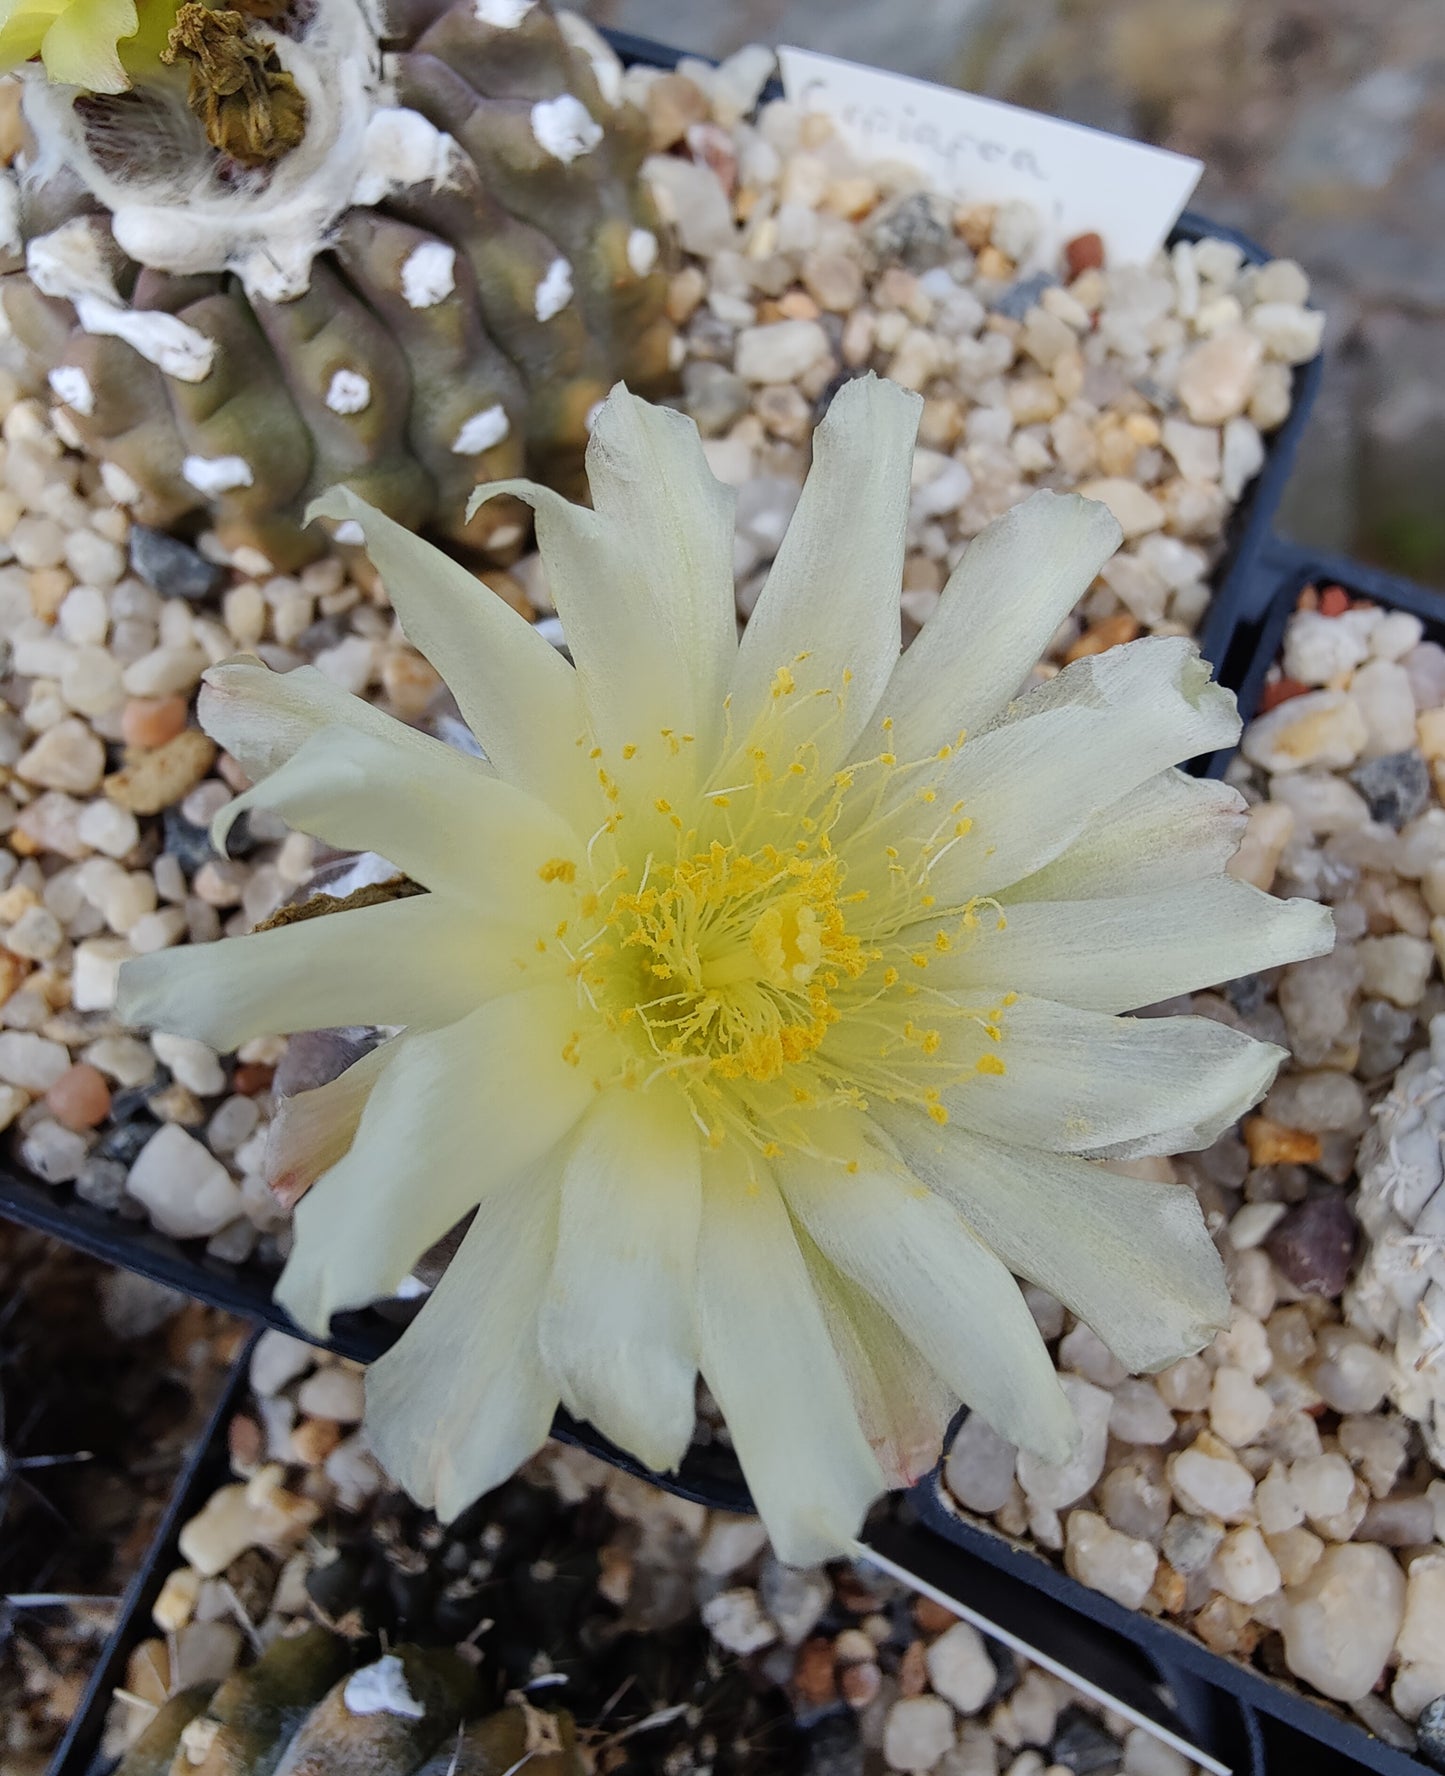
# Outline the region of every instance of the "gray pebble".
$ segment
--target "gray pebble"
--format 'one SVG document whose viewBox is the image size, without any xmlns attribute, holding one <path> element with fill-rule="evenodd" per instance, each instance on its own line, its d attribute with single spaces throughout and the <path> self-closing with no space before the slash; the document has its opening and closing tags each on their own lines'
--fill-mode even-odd
<svg viewBox="0 0 1445 1776">
<path fill-rule="evenodd" d="M 1434 1768 L 1445 1771 L 1445 1695 L 1428 1703 L 1417 1721 L 1418 1747 L 1421 1756 Z"/>
<path fill-rule="evenodd" d="M 221 567 L 207 561 L 185 542 L 142 525 L 133 525 L 130 532 L 129 551 L 131 570 L 159 593 L 196 602 L 205 600 L 217 590 L 224 576 Z"/>
<path fill-rule="evenodd" d="M 1428 804 L 1430 795 L 1430 772 L 1423 756 L 1415 747 L 1369 759 L 1350 773 L 1350 780 L 1367 800 L 1371 818 L 1398 830 L 1421 813 Z"/>
<path fill-rule="evenodd" d="M 956 253 L 957 246 L 947 205 L 940 196 L 921 191 L 903 195 L 880 207 L 867 222 L 865 233 L 870 247 L 880 261 L 897 261 L 912 271 L 926 271 L 942 264 Z"/>
<path fill-rule="evenodd" d="M 1023 320 L 1030 309 L 1036 306 L 1044 290 L 1058 285 L 1059 279 L 1050 273 L 1041 271 L 1018 281 L 1004 289 L 994 300 L 991 305 L 994 311 L 1014 320 Z"/>
</svg>

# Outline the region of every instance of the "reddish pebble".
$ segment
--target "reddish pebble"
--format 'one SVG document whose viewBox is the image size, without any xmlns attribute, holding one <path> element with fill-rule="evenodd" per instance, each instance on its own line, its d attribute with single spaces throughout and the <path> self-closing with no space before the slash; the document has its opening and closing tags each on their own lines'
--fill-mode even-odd
<svg viewBox="0 0 1445 1776">
<path fill-rule="evenodd" d="M 158 748 L 175 737 L 185 728 L 187 721 L 187 701 L 179 695 L 154 699 L 138 698 L 127 701 L 121 716 L 121 734 L 126 745 L 146 750 Z"/>
<path fill-rule="evenodd" d="M 1328 617 L 1338 617 L 1350 608 L 1350 600 L 1347 593 L 1340 586 L 1332 585 L 1324 590 L 1320 598 L 1319 609 L 1322 614 Z"/>
<path fill-rule="evenodd" d="M 111 1094 L 105 1078 L 94 1066 L 82 1062 L 73 1065 L 59 1077 L 46 1094 L 46 1104 L 55 1119 L 72 1130 L 81 1131 L 95 1127 L 105 1119 L 110 1110 Z"/>
<path fill-rule="evenodd" d="M 246 1096 L 254 1096 L 270 1088 L 275 1068 L 264 1063 L 241 1063 L 235 1068 L 232 1079 L 232 1089 L 234 1093 Z"/>
<path fill-rule="evenodd" d="M 947 1609 L 927 1596 L 919 1596 L 913 1601 L 912 1608 L 913 1619 L 920 1632 L 926 1635 L 938 1635 L 955 1625 L 959 1619 L 955 1611 Z"/>
<path fill-rule="evenodd" d="M 264 1455 L 265 1441 L 261 1426 L 255 1419 L 245 1414 L 238 1414 L 230 1420 L 227 1435 L 230 1460 L 233 1472 L 249 1478 L 260 1467 Z"/>
<path fill-rule="evenodd" d="M 1086 270 L 1102 268 L 1105 260 L 1105 251 L 1103 239 L 1097 232 L 1088 232 L 1072 238 L 1064 246 L 1064 255 L 1070 278 L 1076 278 Z"/>
<path fill-rule="evenodd" d="M 1266 682 L 1261 693 L 1258 713 L 1262 714 L 1282 703 L 1310 691 L 1310 686 L 1286 676 L 1282 676 L 1277 679 Z"/>
<path fill-rule="evenodd" d="M 819 1707 L 833 1701 L 837 1694 L 834 1672 L 834 1656 L 832 1642 L 823 1636 L 806 1640 L 799 1650 L 793 1678 L 794 1688 L 800 1700 L 810 1707 Z"/>
</svg>

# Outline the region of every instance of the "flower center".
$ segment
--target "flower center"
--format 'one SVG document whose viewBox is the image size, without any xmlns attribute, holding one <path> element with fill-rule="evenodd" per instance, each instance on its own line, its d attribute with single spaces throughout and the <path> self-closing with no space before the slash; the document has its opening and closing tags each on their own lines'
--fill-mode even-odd
<svg viewBox="0 0 1445 1776">
<path fill-rule="evenodd" d="M 772 1155 L 791 1147 L 813 1150 L 812 1113 L 834 1107 L 865 1109 L 876 1099 L 912 1104 L 941 1124 L 949 1119 L 945 1097 L 968 1079 L 1005 1071 L 996 1052 L 1008 1003 L 974 1005 L 934 982 L 931 964 L 1002 927 L 1002 911 L 985 899 L 940 907 L 932 888 L 932 871 L 972 830 L 961 804 L 940 797 L 938 769 L 957 747 L 908 764 L 886 752 L 830 773 L 821 767 L 816 726 L 789 725 L 796 687 L 786 669 L 775 680 L 772 708 L 740 745 L 729 739 L 723 777 L 690 792 L 686 808 L 655 792 L 680 780 L 667 772 L 692 736 L 662 731 L 660 744 L 628 743 L 615 759 L 591 748 L 606 815 L 587 848 L 589 887 L 574 864 L 554 859 L 539 871 L 543 880 L 575 884 L 577 914 L 535 945 L 540 954 L 562 955 L 578 989 L 579 1023 L 563 1052 L 568 1063 L 589 1068 L 599 1089 L 609 1082 L 645 1090 L 663 1079 L 686 1090 L 698 1125 L 714 1146 L 733 1135 Z"/>
<path fill-rule="evenodd" d="M 638 890 L 617 892 L 608 911 L 605 926 L 621 966 L 604 971 L 597 984 L 623 1023 L 631 1011 L 656 1058 L 724 1078 L 767 1082 L 820 1045 L 835 1014 L 829 996 L 844 979 L 858 977 L 868 965 L 857 936 L 848 931 L 843 909 L 843 867 L 822 834 L 785 852 L 769 842 L 751 852 L 721 840 L 665 866 L 651 862 Z"/>
</svg>

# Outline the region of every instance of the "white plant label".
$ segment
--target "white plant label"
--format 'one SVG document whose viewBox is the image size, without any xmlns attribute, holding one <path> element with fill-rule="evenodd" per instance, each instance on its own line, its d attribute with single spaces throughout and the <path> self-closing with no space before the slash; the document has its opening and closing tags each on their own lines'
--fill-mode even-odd
<svg viewBox="0 0 1445 1776">
<path fill-rule="evenodd" d="M 787 46 L 778 52 L 785 96 L 807 110 L 826 114 L 861 161 L 900 161 L 917 169 L 942 193 L 965 204 L 1024 199 L 1038 211 L 1043 231 L 1029 263 L 1052 262 L 1059 248 L 1074 236 L 1095 231 L 1103 238 L 1107 264 L 1146 263 L 1169 234 L 1204 170 L 1199 160 L 949 88 Z"/>
</svg>

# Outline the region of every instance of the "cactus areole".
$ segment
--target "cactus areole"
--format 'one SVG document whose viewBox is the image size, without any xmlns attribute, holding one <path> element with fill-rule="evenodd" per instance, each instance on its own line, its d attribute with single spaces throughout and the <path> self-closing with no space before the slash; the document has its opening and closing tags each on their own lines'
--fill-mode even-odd
<svg viewBox="0 0 1445 1776">
<path fill-rule="evenodd" d="M 104 93 L 65 83 L 46 47 L 22 66 L 24 145 L 0 180 L 0 301 L 38 386 L 49 385 L 65 435 L 101 461 L 108 488 L 147 522 L 165 525 L 206 508 L 225 543 L 252 545 L 279 567 L 295 566 L 322 545 L 299 516 L 316 492 L 343 483 L 412 529 L 427 528 L 454 546 L 504 551 L 522 539 L 528 516 L 515 501 L 484 505 L 468 522 L 466 500 L 476 484 L 523 470 L 576 493 L 592 411 L 616 379 L 657 393 L 668 381 L 671 337 L 655 212 L 636 175 L 647 145 L 645 120 L 620 98 L 620 64 L 590 26 L 534 0 L 278 0 L 247 0 L 241 11 L 169 2 L 161 26 L 143 0 L 139 33 L 102 48 L 130 85 Z"/>
</svg>

